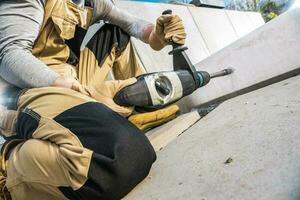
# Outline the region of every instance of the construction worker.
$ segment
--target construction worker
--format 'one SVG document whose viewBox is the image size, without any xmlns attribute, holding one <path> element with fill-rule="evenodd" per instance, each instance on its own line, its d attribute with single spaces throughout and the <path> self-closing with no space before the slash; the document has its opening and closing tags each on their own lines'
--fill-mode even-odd
<svg viewBox="0 0 300 200">
<path fill-rule="evenodd" d="M 129 36 L 135 37 L 150 45 L 154 50 L 160 50 L 171 41 L 181 44 L 185 42 L 185 34 L 181 19 L 177 16 L 171 15 L 162 16 L 158 18 L 156 27 L 151 23 L 133 16 L 117 8 L 108 0 L 92 0 L 86 1 L 78 0 L 74 3 L 70 0 L 51 1 L 41 0 L 29 0 L 13 1 L 5 0 L 0 2 L 0 76 L 9 83 L 20 88 L 27 88 L 49 86 L 65 87 L 77 90 L 81 87 L 78 83 L 87 86 L 93 86 L 105 80 L 109 71 L 113 70 L 115 78 L 123 80 L 143 74 L 144 70 L 137 57 L 129 40 Z M 97 32 L 83 51 L 79 52 L 79 47 L 89 25 L 99 21 L 100 19 L 111 22 Z M 128 109 L 125 107 L 124 114 L 129 115 Z M 117 112 L 122 110 L 109 107 Z M 94 7 L 84 7 L 84 4 Z M 152 119 L 140 121 L 154 121 Z"/>
<path fill-rule="evenodd" d="M 143 73 L 143 69 L 133 51 L 129 36 L 134 36 L 149 44 L 155 50 L 161 49 L 171 41 L 183 45 L 185 38 L 185 32 L 179 16 L 168 15 L 158 18 L 156 26 L 143 20 L 138 19 L 115 7 L 110 1 L 96 0 L 87 2 L 66 0 L 2 0 L 0 4 L 0 76 L 9 83 L 22 88 L 33 88 L 22 92 L 19 96 L 15 111 L 3 109 L 0 117 L 2 133 L 8 139 L 2 149 L 2 164 L 3 174 L 7 175 L 6 186 L 8 195 L 17 200 L 23 199 L 120 199 L 125 195 L 137 184 L 146 177 L 155 159 L 155 154 L 147 138 L 125 118 L 118 115 L 129 116 L 134 109 L 115 105 L 112 99 L 115 93 L 124 87 L 137 81 L 133 77 Z M 100 28 L 81 53 L 79 47 L 89 25 L 101 19 L 111 22 Z M 166 110 L 162 118 L 169 118 L 178 110 L 173 108 Z M 112 68 L 116 81 L 106 81 L 107 74 Z M 160 120 L 155 113 L 151 113 L 152 119 Z M 147 119 L 147 115 L 141 114 L 141 119 Z"/>
</svg>

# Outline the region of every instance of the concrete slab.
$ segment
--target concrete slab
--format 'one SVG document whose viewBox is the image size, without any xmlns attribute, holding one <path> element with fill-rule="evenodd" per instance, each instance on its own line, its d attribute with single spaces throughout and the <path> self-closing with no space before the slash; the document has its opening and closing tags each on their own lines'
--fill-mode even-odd
<svg viewBox="0 0 300 200">
<path fill-rule="evenodd" d="M 230 20 L 229 19 L 224 10 L 218 9 L 207 8 L 189 7 L 189 9 L 202 35 L 209 50 L 211 54 L 214 53 L 238 39 L 238 36 L 235 31 Z"/>
<path fill-rule="evenodd" d="M 198 70 L 205 70 L 209 72 L 217 71 L 229 67 L 233 67 L 236 71 L 228 76 L 212 80 L 208 85 L 196 91 L 190 96 L 184 100 L 185 104 L 190 106 L 190 108 L 209 102 L 214 101 L 223 100 L 243 93 L 248 92 L 284 79 L 296 74 L 300 74 L 300 26 L 299 22 L 300 18 L 300 8 L 285 13 L 276 19 L 271 21 L 250 34 L 249 34 L 227 47 L 199 63 L 196 66 Z"/>
<path fill-rule="evenodd" d="M 188 8 L 184 6 L 173 5 L 169 4 L 147 3 L 127 1 L 117 1 L 116 5 L 121 8 L 136 16 L 154 23 L 164 10 L 168 9 L 172 9 L 173 14 L 179 15 L 182 19 L 186 27 L 187 37 L 186 44 L 190 49 L 186 52 L 189 56 L 193 63 L 197 63 L 207 57 L 208 57 L 209 53 L 207 48 L 199 31 L 189 12 Z M 164 48 L 162 51 L 156 52 L 151 49 L 150 46 L 145 44 L 139 40 L 133 39 L 133 43 L 147 71 L 150 72 L 172 70 L 173 68 L 172 57 L 167 54 L 172 48 L 169 46 Z"/>
<path fill-rule="evenodd" d="M 225 12 L 227 16 L 231 22 L 235 31 L 239 38 L 244 36 L 252 31 L 258 27 L 254 27 L 252 22 L 250 18 L 250 16 L 252 17 L 250 13 L 238 11 L 229 10 L 225 10 Z"/>
<path fill-rule="evenodd" d="M 300 196 L 300 154 L 299 150 L 300 146 L 300 75 L 275 84 L 232 99 L 222 104 L 158 153 L 158 158 L 148 178 L 124 199 L 129 200 L 141 199 L 146 200 L 158 199 L 165 200 L 179 200 L 183 199 L 196 200 L 241 200 L 251 200 L 255 199 L 264 200 L 298 200 Z"/>
<path fill-rule="evenodd" d="M 247 12 L 251 22 L 252 22 L 253 27 L 257 28 L 265 24 L 265 22 L 260 13 L 254 12 Z"/>
</svg>

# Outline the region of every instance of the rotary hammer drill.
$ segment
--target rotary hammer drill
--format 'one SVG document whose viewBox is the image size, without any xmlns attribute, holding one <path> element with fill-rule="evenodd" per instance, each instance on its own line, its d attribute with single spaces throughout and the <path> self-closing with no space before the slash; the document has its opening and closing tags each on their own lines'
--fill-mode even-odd
<svg viewBox="0 0 300 200">
<path fill-rule="evenodd" d="M 172 43 L 173 49 L 169 54 L 173 56 L 173 61 L 174 71 L 150 73 L 137 77 L 137 82 L 120 90 L 115 96 L 114 100 L 118 105 L 125 106 L 135 106 L 142 109 L 153 110 L 160 109 L 175 102 L 192 93 L 199 88 L 204 86 L 209 83 L 210 79 L 230 74 L 233 72 L 233 68 L 228 68 L 215 73 L 210 74 L 205 71 L 197 71 L 185 52 L 189 48 Z M 172 10 L 167 10 L 162 13 L 165 14 L 171 14 Z"/>
</svg>

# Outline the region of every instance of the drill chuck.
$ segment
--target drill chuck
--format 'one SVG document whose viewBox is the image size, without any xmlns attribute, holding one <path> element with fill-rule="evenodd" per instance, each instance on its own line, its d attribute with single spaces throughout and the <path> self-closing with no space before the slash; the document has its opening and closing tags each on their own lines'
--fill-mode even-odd
<svg viewBox="0 0 300 200">
<path fill-rule="evenodd" d="M 205 71 L 197 71 L 196 74 L 198 76 L 196 76 L 198 80 L 197 82 L 198 82 L 197 88 L 199 88 L 206 85 L 207 84 L 208 84 L 211 78 L 209 73 Z"/>
</svg>

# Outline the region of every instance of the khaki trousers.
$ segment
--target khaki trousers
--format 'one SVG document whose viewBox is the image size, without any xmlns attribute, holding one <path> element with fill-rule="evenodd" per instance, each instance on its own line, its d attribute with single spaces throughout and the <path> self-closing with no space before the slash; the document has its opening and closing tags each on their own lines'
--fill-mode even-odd
<svg viewBox="0 0 300 200">
<path fill-rule="evenodd" d="M 13 200 L 52 200 L 75 199 L 120 199 L 146 177 L 155 159 L 155 153 L 148 139 L 134 126 L 126 119 L 115 113 L 103 105 L 96 102 L 89 97 L 69 89 L 51 87 L 47 88 L 30 89 L 20 97 L 18 105 L 17 137 L 23 140 L 13 147 L 8 146 L 14 139 L 7 141 L 3 148 L 9 148 L 8 153 L 4 155 L 7 161 L 7 176 L 6 185 Z M 75 78 L 85 85 L 97 85 L 106 79 L 111 69 L 116 79 L 125 79 L 142 74 L 144 70 L 131 45 L 129 36 L 117 27 L 107 24 L 93 37 L 83 52 L 79 52 L 79 47 L 84 35 L 77 35 L 79 29 L 84 32 L 90 23 L 92 10 L 88 8 L 84 9 L 79 7 L 70 0 L 51 0 L 46 3 L 44 21 L 32 52 L 32 54 L 62 76 Z M 76 64 L 68 62 L 71 50 L 79 60 Z"/>
<path fill-rule="evenodd" d="M 7 175 L 6 186 L 13 200 L 35 200 L 92 199 L 119 199 L 123 197 L 147 176 L 156 157 L 154 150 L 146 136 L 125 118 L 114 112 L 105 106 L 84 95 L 70 89 L 50 87 L 46 88 L 31 89 L 22 95 L 19 101 L 19 111 L 18 120 L 16 125 L 17 137 L 24 140 L 18 144 L 6 155 L 7 163 Z M 10 144 L 9 140 L 4 147 Z"/>
<path fill-rule="evenodd" d="M 7 180 L 6 185 L 13 200 L 56 200 L 70 199 L 74 195 L 84 195 L 86 199 L 118 199 L 124 196 L 137 184 L 146 177 L 155 158 L 155 153 L 149 141 L 138 129 L 125 119 L 91 98 L 70 89 L 49 87 L 28 90 L 19 98 L 17 127 L 18 137 L 23 138 L 22 142 L 12 149 L 7 157 Z M 111 46 L 106 49 L 101 45 L 92 45 L 98 42 L 103 35 L 107 36 L 107 32 L 100 31 L 92 40 L 91 45 L 79 54 L 79 63 L 75 66 L 63 67 L 52 65 L 53 69 L 65 76 L 72 76 L 78 79 L 83 85 L 95 85 L 107 79 L 108 74 L 111 69 L 116 79 L 126 79 L 144 73 L 140 63 L 129 40 L 124 43 L 114 37 L 109 41 Z M 93 117 L 90 121 L 95 121 L 99 124 L 104 123 L 97 131 L 91 132 L 92 135 L 99 134 L 99 141 L 98 136 L 89 141 L 89 135 L 83 136 L 73 131 L 55 120 L 59 116 L 63 113 L 76 110 L 77 107 L 88 107 L 77 114 L 79 118 L 94 112 L 89 107 L 91 103 L 96 106 L 102 112 Z M 119 159 L 114 160 L 94 158 L 95 155 L 106 156 L 112 154 Z M 100 146 L 104 146 L 108 140 L 112 144 L 106 149 L 96 149 Z M 83 130 L 93 126 L 92 122 L 81 125 Z M 89 187 L 93 189 L 94 193 L 84 193 Z M 107 25 L 107 30 L 114 30 L 113 25 Z M 121 152 L 115 152 L 115 148 L 123 148 Z M 96 186 L 90 186 L 90 179 L 94 182 Z M 110 36 L 114 36 L 116 32 L 110 31 Z M 97 143 L 93 145 L 86 145 L 91 143 Z M 114 130 L 115 126 L 119 128 Z M 114 173 L 109 172 L 111 169 Z"/>
</svg>

